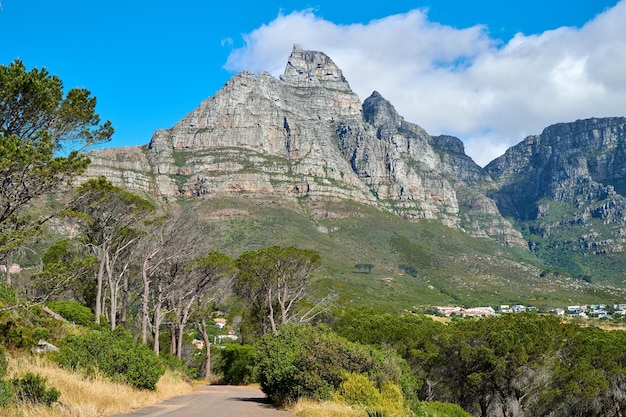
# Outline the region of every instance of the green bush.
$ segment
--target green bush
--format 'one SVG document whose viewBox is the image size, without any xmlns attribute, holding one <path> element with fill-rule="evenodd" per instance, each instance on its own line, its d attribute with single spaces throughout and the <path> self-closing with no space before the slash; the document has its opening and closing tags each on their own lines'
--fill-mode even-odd
<svg viewBox="0 0 626 417">
<path fill-rule="evenodd" d="M 10 381 L 0 379 L 0 407 L 4 408 L 10 406 L 13 395 L 12 387 Z"/>
<path fill-rule="evenodd" d="M 165 368 L 154 352 L 145 345 L 135 342 L 131 335 L 121 330 L 111 331 L 103 331 L 93 330 L 83 335 L 71 335 L 66 338 L 61 345 L 58 357 L 60 364 L 64 367 L 72 369 L 82 369 L 89 373 L 99 371 L 111 378 L 124 381 L 136 388 L 154 390 L 159 379 L 163 375 Z"/>
<path fill-rule="evenodd" d="M 215 368 L 215 372 L 222 375 L 221 381 L 226 384 L 247 384 L 255 381 L 253 376 L 254 366 L 254 359 L 255 351 L 253 346 L 249 345 L 227 345 L 224 349 L 220 350 L 219 355 L 216 360 Z"/>
<path fill-rule="evenodd" d="M 75 301 L 54 301 L 46 303 L 46 306 L 67 320 L 81 326 L 90 327 L 94 327 L 95 318 L 94 314 L 89 307 L 87 307 Z"/>
<path fill-rule="evenodd" d="M 349 373 L 364 373 L 378 388 L 387 381 L 400 384 L 404 379 L 404 370 L 407 369 L 397 355 L 392 352 L 383 353 L 374 348 L 350 342 L 326 328 L 298 325 L 281 326 L 278 335 L 269 334 L 262 337 L 256 344 L 256 374 L 263 390 L 273 401 L 280 403 L 304 397 L 323 400 L 331 398 Z"/>
<path fill-rule="evenodd" d="M 50 406 L 57 401 L 61 394 L 55 387 L 46 388 L 46 378 L 28 371 L 22 378 L 15 378 L 11 380 L 14 398 L 19 402 L 37 404 L 43 404 L 47 406 Z"/>
<path fill-rule="evenodd" d="M 415 411 L 415 417 L 472 417 L 472 415 L 464 410 L 459 406 L 455 404 L 434 401 L 432 402 L 421 402 Z"/>
<path fill-rule="evenodd" d="M 8 361 L 6 355 L 6 351 L 1 345 L 0 348 L 0 379 L 3 379 L 7 374 L 8 365 Z"/>
<path fill-rule="evenodd" d="M 9 285 L 5 283 L 0 282 L 0 305 L 8 305 L 16 303 L 16 297 L 15 290 Z"/>
<path fill-rule="evenodd" d="M 377 406 L 382 403 L 382 396 L 380 392 L 366 376 L 362 374 L 351 373 L 347 375 L 346 379 L 341 384 L 338 390 L 338 394 L 350 405 L 360 405 L 370 407 Z"/>
</svg>

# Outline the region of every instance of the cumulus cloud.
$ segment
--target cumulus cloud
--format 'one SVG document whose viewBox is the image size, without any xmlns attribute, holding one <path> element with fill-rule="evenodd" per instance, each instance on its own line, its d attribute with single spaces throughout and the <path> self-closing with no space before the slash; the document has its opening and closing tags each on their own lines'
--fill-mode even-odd
<svg viewBox="0 0 626 417">
<path fill-rule="evenodd" d="M 244 47 L 233 50 L 226 64 L 228 70 L 268 71 L 277 76 L 281 74 L 294 44 L 301 44 L 305 49 L 323 51 L 339 66 L 353 89 L 363 100 L 376 90 L 391 102 L 405 119 L 422 126 L 431 134 L 453 134 L 464 140 L 467 152 L 479 165 L 484 165 L 529 134 L 537 134 L 550 124 L 591 117 L 626 116 L 626 0 L 622 1 L 579 28 L 563 27 L 535 35 L 518 34 L 505 43 L 489 36 L 488 28 L 479 25 L 460 29 L 430 21 L 426 10 L 414 10 L 372 21 L 366 24 L 338 25 L 318 17 L 310 10 L 278 15 L 276 19 L 244 36 Z"/>
</svg>

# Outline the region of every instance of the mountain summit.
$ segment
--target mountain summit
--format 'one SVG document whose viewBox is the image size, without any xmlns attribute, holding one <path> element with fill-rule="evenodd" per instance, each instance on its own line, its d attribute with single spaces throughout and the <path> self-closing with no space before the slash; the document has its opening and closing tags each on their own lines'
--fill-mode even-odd
<svg viewBox="0 0 626 417">
<path fill-rule="evenodd" d="M 148 146 L 100 150 L 91 154 L 92 163 L 86 176 L 105 175 L 117 185 L 136 191 L 149 192 L 167 198 L 175 197 L 209 199 L 235 195 L 249 198 L 296 199 L 311 216 L 319 216 L 318 204 L 334 201 L 350 201 L 373 206 L 411 220 L 425 219 L 438 220 L 450 227 L 464 230 L 474 236 L 494 238 L 508 245 L 526 245 L 519 232 L 501 216 L 495 202 L 485 195 L 496 186 L 489 175 L 466 155 L 461 140 L 451 137 L 432 137 L 417 125 L 405 121 L 390 103 L 376 91 L 362 104 L 334 62 L 322 52 L 307 51 L 296 45 L 287 63 L 284 74 L 278 79 L 266 72 L 255 75 L 247 71 L 235 75 L 212 97 L 206 99 L 194 110 L 170 129 L 156 131 Z"/>
</svg>

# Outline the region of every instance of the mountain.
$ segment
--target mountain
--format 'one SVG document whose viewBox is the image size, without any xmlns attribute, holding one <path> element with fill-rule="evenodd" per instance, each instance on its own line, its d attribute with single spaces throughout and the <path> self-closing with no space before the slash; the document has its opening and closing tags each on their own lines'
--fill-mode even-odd
<svg viewBox="0 0 626 417">
<path fill-rule="evenodd" d="M 539 135 L 529 137 L 486 166 L 485 170 L 498 185 L 497 191 L 490 194 L 505 217 L 513 218 L 529 242 L 530 248 L 552 264 L 588 279 L 592 278 L 622 284 L 626 278 L 622 265 L 626 260 L 624 253 L 626 235 L 626 118 L 593 118 L 569 123 L 562 123 L 548 127 Z"/>
<path fill-rule="evenodd" d="M 511 246 L 526 246 L 521 234 L 501 216 L 493 200 L 485 195 L 496 186 L 489 176 L 465 154 L 462 142 L 453 136 L 432 137 L 417 125 L 406 122 L 380 94 L 375 92 L 362 103 L 331 59 L 321 52 L 306 51 L 296 45 L 289 59 L 283 75 L 279 80 L 265 72 L 255 75 L 246 71 L 237 74 L 219 91 L 170 129 L 156 131 L 148 146 L 101 150 L 91 154 L 92 163 L 86 177 L 104 174 L 117 185 L 166 197 L 212 199 L 234 194 L 259 195 L 302 202 L 303 209 L 315 217 L 319 216 L 316 204 L 326 201 L 348 200 L 373 206 L 411 220 L 424 219 L 438 220 L 447 226 L 464 230 L 476 237 L 491 237 Z"/>
<path fill-rule="evenodd" d="M 322 52 L 307 51 L 296 45 L 279 80 L 265 71 L 255 75 L 247 71 L 235 75 L 218 92 L 169 129 L 157 130 L 146 146 L 103 149 L 90 153 L 91 165 L 78 182 L 105 174 L 113 183 L 139 193 L 147 193 L 172 206 L 193 204 L 199 220 L 216 226 L 210 238 L 217 249 L 236 256 L 239 252 L 273 244 L 294 245 L 318 250 L 325 262 L 317 281 L 321 292 L 330 287 L 358 302 L 405 309 L 417 304 L 473 303 L 562 305 L 567 300 L 610 302 L 626 299 L 625 291 L 620 289 L 623 235 L 624 148 L 624 119 L 594 119 L 549 127 L 541 135 L 529 137 L 483 169 L 466 155 L 461 139 L 449 136 L 432 136 L 417 125 L 406 121 L 389 102 L 376 91 L 362 103 L 332 60 Z M 370 275 L 359 274 L 354 264 L 373 264 Z M 610 282 L 613 286 L 595 285 Z"/>
</svg>

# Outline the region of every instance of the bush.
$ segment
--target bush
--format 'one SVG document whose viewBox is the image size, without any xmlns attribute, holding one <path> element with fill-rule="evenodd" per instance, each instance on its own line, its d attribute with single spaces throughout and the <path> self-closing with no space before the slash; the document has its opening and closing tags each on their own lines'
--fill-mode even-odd
<svg viewBox="0 0 626 417">
<path fill-rule="evenodd" d="M 352 373 L 347 375 L 346 379 L 341 384 L 338 390 L 338 394 L 350 405 L 360 405 L 370 407 L 377 406 L 382 403 L 382 397 L 380 392 L 374 385 L 365 375 Z"/>
<path fill-rule="evenodd" d="M 215 368 L 216 373 L 222 374 L 222 382 L 226 384 L 247 384 L 255 381 L 253 376 L 254 366 L 254 359 L 255 351 L 253 346 L 249 345 L 228 345 L 220 351 L 216 361 Z"/>
<path fill-rule="evenodd" d="M 72 369 L 82 369 L 89 373 L 93 373 L 97 370 L 109 377 L 124 381 L 136 388 L 154 390 L 159 379 L 163 375 L 165 368 L 154 352 L 145 345 L 135 342 L 131 335 L 121 330 L 111 331 L 101 331 L 93 330 L 83 335 L 71 335 L 66 338 L 61 345 L 61 350 L 58 357 L 60 364 L 64 367 Z"/>
<path fill-rule="evenodd" d="M 432 402 L 421 402 L 415 411 L 415 416 L 418 417 L 472 417 L 472 415 L 464 410 L 459 406 L 455 404 L 434 401 Z"/>
<path fill-rule="evenodd" d="M 95 317 L 91 309 L 75 301 L 55 301 L 46 303 L 46 306 L 67 320 L 81 326 L 88 327 L 93 327 L 95 323 Z"/>
<path fill-rule="evenodd" d="M 277 335 L 269 334 L 262 337 L 256 345 L 256 372 L 263 391 L 274 401 L 279 403 L 296 400 L 301 397 L 323 400 L 330 399 L 350 373 L 364 373 L 378 388 L 387 381 L 401 383 L 406 367 L 402 366 L 401 360 L 393 352 L 383 353 L 373 348 L 350 342 L 327 329 L 308 326 L 289 325 L 281 327 Z"/>
<path fill-rule="evenodd" d="M 19 402 L 38 404 L 43 404 L 47 406 L 50 406 L 57 401 L 61 394 L 55 387 L 46 388 L 46 378 L 28 371 L 22 378 L 14 378 L 11 382 L 14 398 Z"/>
<path fill-rule="evenodd" d="M 8 361 L 6 355 L 6 351 L 1 345 L 0 348 L 0 379 L 3 379 L 7 374 L 8 365 Z"/>
<path fill-rule="evenodd" d="M 16 297 L 15 290 L 9 285 L 5 283 L 0 283 L 0 305 L 10 305 L 16 303 Z"/>
<path fill-rule="evenodd" d="M 9 381 L 0 379 L 0 407 L 6 408 L 10 405 L 13 394 L 11 383 Z"/>
</svg>

